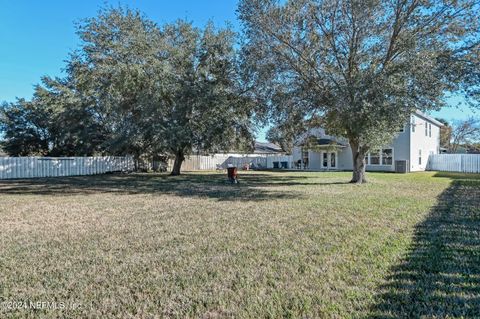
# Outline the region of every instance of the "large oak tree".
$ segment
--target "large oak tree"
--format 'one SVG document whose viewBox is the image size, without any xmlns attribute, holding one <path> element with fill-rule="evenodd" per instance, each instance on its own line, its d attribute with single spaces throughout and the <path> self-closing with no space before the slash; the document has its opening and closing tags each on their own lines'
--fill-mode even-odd
<svg viewBox="0 0 480 319">
<path fill-rule="evenodd" d="M 174 23 L 159 26 L 137 11 L 120 8 L 107 8 L 99 12 L 97 16 L 83 21 L 77 26 L 81 44 L 68 58 L 65 79 L 44 78 L 43 84 L 36 87 L 34 98 L 30 101 L 22 100 L 2 107 L 0 114 L 0 124 L 5 132 L 4 148 L 12 155 L 89 155 L 93 153 L 132 154 L 137 158 L 143 155 L 165 154 L 175 158 L 172 174 L 178 175 L 186 155 L 194 152 L 204 154 L 227 151 L 234 147 L 238 149 L 252 144 L 252 103 L 246 92 L 240 75 L 235 46 L 236 34 L 229 28 L 217 29 L 210 23 L 203 29 L 195 27 L 189 22 L 180 20 Z"/>
<path fill-rule="evenodd" d="M 124 149 L 139 156 L 141 152 L 149 152 L 167 154 L 175 158 L 172 175 L 178 175 L 186 155 L 196 152 L 204 154 L 220 151 L 227 151 L 234 146 L 251 141 L 251 102 L 242 94 L 244 90 L 239 76 L 234 32 L 229 28 L 217 29 L 210 23 L 203 29 L 195 27 L 189 22 L 180 20 L 174 23 L 159 26 L 138 12 L 119 8 L 104 10 L 97 17 L 87 20 L 78 27 L 82 45 L 72 58 L 69 69 L 78 81 L 80 89 L 105 117 L 113 137 L 111 146 Z"/>
<path fill-rule="evenodd" d="M 408 120 L 415 109 L 437 110 L 445 105 L 445 96 L 452 92 L 464 94 L 472 103 L 479 100 L 479 38 L 480 4 L 473 0 L 450 1 L 424 0 L 355 1 L 351 0 L 293 0 L 287 1 L 265 0 L 241 0 L 238 11 L 244 27 L 245 43 L 243 50 L 244 76 L 255 90 L 258 101 L 279 121 L 298 120 L 300 113 L 302 119 L 321 118 L 328 132 L 347 138 L 352 149 L 353 165 L 352 183 L 365 183 L 365 156 L 370 150 L 389 143 L 398 131 Z"/>
</svg>

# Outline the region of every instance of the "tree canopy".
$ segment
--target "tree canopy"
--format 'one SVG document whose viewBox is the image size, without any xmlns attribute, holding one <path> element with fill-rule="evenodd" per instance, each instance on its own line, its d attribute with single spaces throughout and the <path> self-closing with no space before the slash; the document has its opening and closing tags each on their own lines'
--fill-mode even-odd
<svg viewBox="0 0 480 319">
<path fill-rule="evenodd" d="M 86 156 L 104 153 L 105 149 L 101 145 L 106 140 L 107 136 L 101 124 L 93 114 L 91 109 L 80 100 L 71 87 L 69 80 L 53 79 L 44 76 L 41 85 L 36 85 L 32 100 L 19 99 L 13 103 L 4 103 L 0 111 L 0 125 L 4 135 L 3 148 L 9 155 L 18 156 L 40 155 L 47 156 Z"/>
<path fill-rule="evenodd" d="M 148 151 L 164 153 L 176 157 L 172 174 L 178 174 L 185 155 L 195 152 L 207 153 L 228 150 L 232 147 L 247 144 L 251 141 L 250 101 L 242 95 L 243 88 L 238 72 L 237 54 L 235 48 L 235 33 L 229 28 L 218 30 L 210 23 L 202 30 L 183 20 L 159 27 L 136 11 L 117 9 L 112 9 L 100 13 L 98 17 L 90 19 L 80 26 L 78 32 L 83 42 L 81 49 L 77 51 L 70 64 L 74 78 L 80 79 L 80 86 L 106 116 L 113 139 L 110 146 L 137 154 Z"/>
<path fill-rule="evenodd" d="M 448 151 L 452 153 L 458 152 L 460 147 L 464 147 L 467 151 L 470 148 L 474 149 L 476 147 L 475 145 L 480 143 L 480 120 L 472 117 L 468 118 L 468 119 L 460 121 L 456 121 L 451 129 L 451 139 L 449 145 Z"/>
<path fill-rule="evenodd" d="M 236 36 L 231 28 L 217 29 L 211 22 L 201 29 L 184 20 L 159 26 L 135 10 L 119 8 L 108 8 L 100 11 L 98 15 L 79 23 L 77 32 L 81 40 L 81 46 L 71 54 L 67 62 L 67 77 L 54 80 L 45 78 L 43 86 L 37 86 L 33 101 L 19 100 L 17 104 L 6 107 L 3 118 L 4 127 L 19 127 L 22 131 L 7 130 L 5 146 L 6 151 L 16 155 L 26 155 L 35 153 L 67 155 L 73 154 L 80 155 L 89 154 L 96 151 L 108 153 L 128 153 L 138 157 L 144 154 L 165 154 L 176 158 L 172 174 L 179 174 L 182 161 L 186 155 L 196 152 L 203 154 L 250 146 L 252 139 L 252 102 L 244 93 L 235 46 Z M 21 144 L 18 139 L 23 139 L 25 145 L 19 153 L 9 151 Z M 88 141 L 89 148 L 82 150 L 81 141 Z M 59 153 L 55 151 L 57 145 L 61 145 Z"/>
<path fill-rule="evenodd" d="M 454 1 L 439 1 L 400 0 L 396 1 L 306 0 L 277 1 L 273 0 L 241 0 L 239 8 L 239 16 L 242 21 L 246 40 L 243 49 L 243 61 L 245 76 L 256 93 L 257 98 L 278 122 L 319 117 L 330 134 L 346 137 L 351 145 L 354 167 L 352 182 L 360 183 L 365 182 L 365 156 L 369 150 L 390 143 L 400 127 L 406 123 L 414 110 L 438 110 L 446 104 L 445 97 L 449 92 L 462 93 L 473 104 L 478 103 L 480 73 L 479 42 L 480 4 L 474 0 Z"/>
</svg>

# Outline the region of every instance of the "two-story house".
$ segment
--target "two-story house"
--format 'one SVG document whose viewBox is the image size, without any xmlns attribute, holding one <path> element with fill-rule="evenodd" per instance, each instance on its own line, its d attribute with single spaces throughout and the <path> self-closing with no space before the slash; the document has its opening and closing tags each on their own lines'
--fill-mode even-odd
<svg viewBox="0 0 480 319">
<path fill-rule="evenodd" d="M 410 121 L 403 128 L 390 145 L 386 145 L 380 150 L 370 152 L 366 157 L 367 171 L 422 171 L 426 168 L 429 155 L 440 153 L 440 128 L 443 124 L 422 112 L 418 111 L 411 115 Z M 351 170 L 353 166 L 352 154 L 349 144 L 345 139 L 327 135 L 323 128 L 315 128 L 308 131 L 298 138 L 292 153 L 288 161 L 283 160 L 281 164 L 270 161 L 271 167 L 297 168 L 313 170 Z M 400 166 L 405 166 L 404 170 Z"/>
</svg>

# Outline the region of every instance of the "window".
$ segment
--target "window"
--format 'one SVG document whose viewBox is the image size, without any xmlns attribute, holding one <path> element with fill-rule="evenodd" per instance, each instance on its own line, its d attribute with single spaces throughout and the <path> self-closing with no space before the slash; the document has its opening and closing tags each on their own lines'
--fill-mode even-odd
<svg viewBox="0 0 480 319">
<path fill-rule="evenodd" d="M 429 124 L 429 137 L 433 136 L 432 135 L 432 127 L 430 123 Z"/>
<path fill-rule="evenodd" d="M 382 152 L 382 165 L 392 165 L 393 163 L 393 150 L 391 149 L 383 149 Z"/>
<path fill-rule="evenodd" d="M 419 150 L 418 164 L 421 165 L 422 165 L 422 150 Z"/>
<path fill-rule="evenodd" d="M 387 148 L 389 149 L 384 149 L 377 151 L 372 152 L 367 154 L 365 157 L 365 161 L 366 165 L 392 165 L 393 163 L 393 149 L 391 148 Z"/>
<path fill-rule="evenodd" d="M 380 163 L 380 153 L 379 151 L 375 151 L 370 154 L 370 165 L 379 165 Z"/>
<path fill-rule="evenodd" d="M 413 115 L 411 118 L 411 124 L 412 132 L 415 132 L 415 124 L 416 126 L 415 122 L 415 118 Z"/>
<path fill-rule="evenodd" d="M 428 129 L 427 122 L 425 122 L 425 136 L 428 136 Z"/>
<path fill-rule="evenodd" d="M 328 165 L 328 154 L 325 152 L 323 152 L 323 160 L 322 165 L 323 167 L 327 167 Z"/>
<path fill-rule="evenodd" d="M 331 153 L 330 156 L 330 167 L 336 167 L 336 155 L 335 153 Z"/>
</svg>

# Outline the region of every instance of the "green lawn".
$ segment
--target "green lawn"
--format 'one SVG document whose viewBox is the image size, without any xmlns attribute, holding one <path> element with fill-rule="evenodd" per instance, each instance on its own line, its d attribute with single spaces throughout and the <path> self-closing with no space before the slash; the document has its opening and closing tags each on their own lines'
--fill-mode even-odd
<svg viewBox="0 0 480 319">
<path fill-rule="evenodd" d="M 353 318 L 480 317 L 480 176 L 429 172 L 406 174 L 368 173 L 370 184 L 360 186 L 348 184 L 350 173 L 263 172 L 241 173 L 239 185 L 226 184 L 224 174 L 210 172 L 171 177 L 153 174 L 135 175 L 111 175 L 0 182 L 0 318 L 48 317 L 133 318 L 226 318 Z"/>
</svg>

